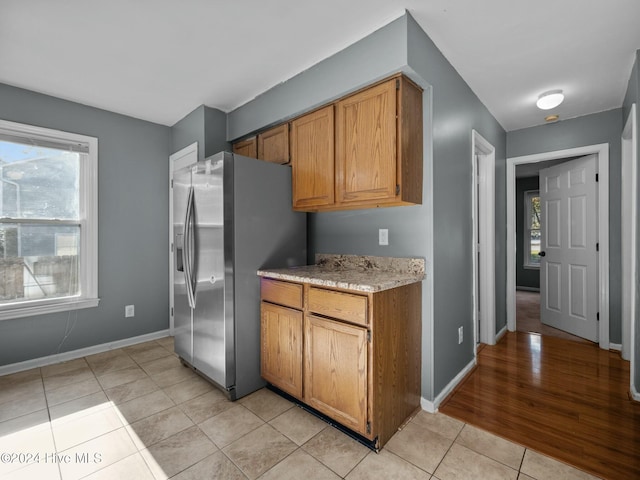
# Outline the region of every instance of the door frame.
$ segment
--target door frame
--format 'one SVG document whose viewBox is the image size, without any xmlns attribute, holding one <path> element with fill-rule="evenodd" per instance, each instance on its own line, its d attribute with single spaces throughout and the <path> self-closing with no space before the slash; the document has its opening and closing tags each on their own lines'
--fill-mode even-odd
<svg viewBox="0 0 640 480">
<path fill-rule="evenodd" d="M 174 263 L 173 261 L 174 257 L 173 251 L 174 247 L 173 242 L 173 172 L 178 169 L 191 164 L 198 162 L 198 143 L 194 142 L 186 147 L 174 153 L 169 156 L 169 212 L 168 244 L 169 266 L 169 332 L 171 336 L 174 336 Z"/>
<path fill-rule="evenodd" d="M 506 257 L 507 271 L 506 293 L 507 321 L 507 330 L 516 331 L 516 308 L 515 304 L 516 284 L 516 219 L 515 204 L 516 200 L 515 177 L 516 165 L 536 163 L 550 160 L 596 154 L 597 159 L 599 179 L 598 184 L 598 240 L 599 244 L 598 267 L 598 291 L 599 331 L 598 339 L 600 348 L 608 350 L 610 346 L 609 337 L 609 143 L 599 144 L 536 154 L 507 158 L 506 165 L 506 176 L 507 236 Z"/>
<path fill-rule="evenodd" d="M 495 147 L 476 131 L 472 129 L 472 212 L 473 234 L 472 242 L 473 274 L 473 281 L 472 285 L 474 338 L 474 356 L 477 349 L 478 340 L 483 343 L 491 345 L 496 344 L 495 263 Z M 486 226 L 481 237 L 478 227 L 479 222 Z M 484 249 L 480 254 L 480 259 L 478 263 L 478 243 L 483 245 Z M 478 299 L 480 303 L 480 326 L 478 329 Z M 478 269 L 481 277 L 478 286 Z M 483 207 L 478 209 L 478 203 Z"/>
<path fill-rule="evenodd" d="M 630 191 L 627 193 L 630 197 L 628 203 L 623 196 L 621 203 L 621 225 L 629 224 L 630 228 L 629 232 L 630 248 L 628 252 L 629 257 L 625 258 L 625 249 L 622 249 L 622 333 L 622 357 L 630 361 L 630 391 L 635 400 L 640 401 L 640 397 L 635 384 L 635 344 L 637 292 L 638 279 L 637 262 L 637 170 L 638 154 L 638 129 L 636 113 L 636 105 L 634 102 L 626 120 L 621 137 L 622 149 L 622 179 L 628 178 Z M 630 268 L 625 273 L 625 264 Z M 624 243 L 624 235 L 622 237 Z"/>
</svg>

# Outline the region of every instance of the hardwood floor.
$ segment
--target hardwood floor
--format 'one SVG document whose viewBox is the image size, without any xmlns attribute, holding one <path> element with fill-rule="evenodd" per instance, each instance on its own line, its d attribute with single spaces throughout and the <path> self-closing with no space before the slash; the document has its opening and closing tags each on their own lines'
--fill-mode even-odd
<svg viewBox="0 0 640 480">
<path fill-rule="evenodd" d="M 530 333 L 537 333 L 575 341 L 583 343 L 593 343 L 587 340 L 569 333 L 541 323 L 540 316 L 540 293 L 528 291 L 516 291 L 516 330 L 521 332 Z"/>
<path fill-rule="evenodd" d="M 477 367 L 443 403 L 440 407 L 441 412 L 606 479 L 640 479 L 640 404 L 629 400 L 629 362 L 622 360 L 619 353 L 601 350 L 595 345 L 529 333 L 509 332 L 495 346 L 484 346 L 479 353 Z"/>
</svg>

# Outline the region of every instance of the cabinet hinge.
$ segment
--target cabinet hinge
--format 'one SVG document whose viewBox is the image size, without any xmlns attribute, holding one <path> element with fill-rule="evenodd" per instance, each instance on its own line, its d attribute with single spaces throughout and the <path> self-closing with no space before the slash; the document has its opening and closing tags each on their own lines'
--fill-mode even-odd
<svg viewBox="0 0 640 480">
<path fill-rule="evenodd" d="M 174 181 L 175 180 L 171 179 L 170 186 L 170 188 L 174 188 Z"/>
<path fill-rule="evenodd" d="M 175 308 L 171 307 L 171 313 L 170 313 L 173 318 L 174 315 L 174 309 Z"/>
<path fill-rule="evenodd" d="M 370 422 L 367 422 L 366 427 L 366 431 L 369 435 L 371 432 L 371 426 Z"/>
<path fill-rule="evenodd" d="M 596 317 L 598 322 L 600 320 L 600 316 L 598 311 L 597 313 L 597 316 Z"/>
<path fill-rule="evenodd" d="M 596 243 L 596 251 L 599 251 L 599 243 Z"/>
<path fill-rule="evenodd" d="M 367 330 L 367 341 L 370 342 L 371 342 L 371 331 L 369 330 Z"/>
<path fill-rule="evenodd" d="M 396 184 L 396 190 L 395 188 L 396 193 L 394 194 L 399 195 L 400 193 L 400 185 L 398 184 Z"/>
<path fill-rule="evenodd" d="M 174 251 L 174 245 L 175 244 L 171 243 L 170 248 L 170 252 L 173 253 Z"/>
<path fill-rule="evenodd" d="M 399 90 L 400 88 L 400 80 L 398 77 L 396 80 L 396 90 Z"/>
<path fill-rule="evenodd" d="M 599 175 L 597 172 L 595 175 L 595 181 L 598 182 L 599 182 Z"/>
</svg>

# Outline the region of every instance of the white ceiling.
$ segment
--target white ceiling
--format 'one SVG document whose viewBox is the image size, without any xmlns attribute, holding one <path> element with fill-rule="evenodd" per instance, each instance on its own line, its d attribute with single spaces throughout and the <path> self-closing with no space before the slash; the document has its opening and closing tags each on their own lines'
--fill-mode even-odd
<svg viewBox="0 0 640 480">
<path fill-rule="evenodd" d="M 565 103 L 553 111 L 564 119 L 621 107 L 636 51 L 640 46 L 640 0 L 538 0 L 534 2 L 507 0 L 324 0 L 316 3 L 297 0 L 64 0 L 0 0 L 0 82 L 170 126 L 203 103 L 228 112 L 392 21 L 408 10 L 507 131 L 542 124 L 545 114 L 533 105 L 539 93 L 560 87 L 566 94 Z"/>
</svg>

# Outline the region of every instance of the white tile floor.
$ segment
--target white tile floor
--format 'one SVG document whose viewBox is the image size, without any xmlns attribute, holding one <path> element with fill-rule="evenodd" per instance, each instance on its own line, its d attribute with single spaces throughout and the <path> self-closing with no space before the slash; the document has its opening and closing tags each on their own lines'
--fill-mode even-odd
<svg viewBox="0 0 640 480">
<path fill-rule="evenodd" d="M 372 452 L 342 433 L 268 390 L 261 390 L 236 402 L 229 402 L 222 393 L 181 364 L 173 352 L 172 338 L 164 338 L 63 363 L 0 377 L 0 478 L 33 480 L 118 479 L 150 480 L 171 478 L 180 480 L 233 479 L 304 480 L 325 479 L 423 479 L 427 480 L 482 479 L 589 479 L 594 477 L 444 415 L 421 412 L 377 454 Z"/>
</svg>

